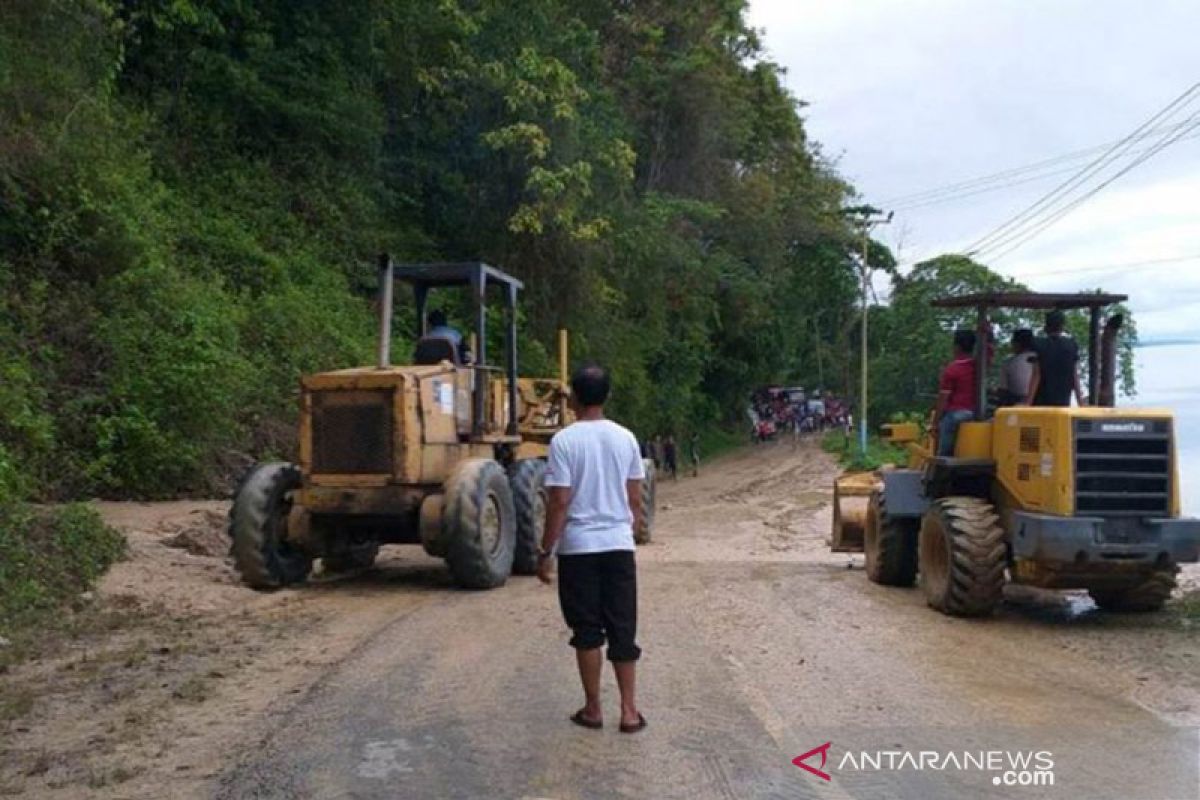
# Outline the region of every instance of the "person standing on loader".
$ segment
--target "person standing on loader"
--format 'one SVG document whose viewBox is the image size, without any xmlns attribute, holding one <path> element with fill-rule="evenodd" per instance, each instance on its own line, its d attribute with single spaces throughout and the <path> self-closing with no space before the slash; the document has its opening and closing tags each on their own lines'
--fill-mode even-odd
<svg viewBox="0 0 1200 800">
<path fill-rule="evenodd" d="M 1078 371 L 1079 349 L 1075 340 L 1064 334 L 1065 322 L 1065 312 L 1056 309 L 1047 313 L 1045 321 L 1046 336 L 1037 340 L 1036 345 L 1037 356 L 1030 384 L 1028 399 L 1029 405 L 1070 407 L 1072 392 L 1080 408 L 1087 405 L 1081 386 Z"/>
<path fill-rule="evenodd" d="M 620 732 L 637 733 L 648 724 L 636 705 L 636 663 L 642 652 L 636 643 L 637 597 L 634 530 L 641 529 L 642 483 L 646 476 L 637 440 L 630 431 L 604 417 L 604 406 L 611 386 L 605 369 L 591 363 L 578 369 L 571 379 L 572 400 L 578 420 L 552 437 L 545 480 L 548 496 L 546 523 L 538 556 L 538 578 L 550 584 L 553 557 L 557 551 L 559 578 L 558 592 L 563 617 L 573 633 L 570 644 L 574 647 L 586 704 L 569 718 L 573 723 L 591 729 L 603 728 L 600 700 L 600 682 L 603 662 L 600 648 L 608 641 L 607 658 L 612 662 L 621 698 Z"/>
<path fill-rule="evenodd" d="M 939 456 L 953 457 L 959 424 L 973 420 L 976 401 L 975 363 L 973 355 L 976 345 L 976 334 L 969 330 L 959 330 L 954 333 L 954 359 L 942 370 L 935 413 L 934 428 L 937 432 L 937 451 Z"/>
<path fill-rule="evenodd" d="M 998 406 L 1011 406 L 1025 403 L 1029 395 L 1029 390 L 1037 358 L 1035 350 L 1035 340 L 1032 330 L 1025 328 L 1014 330 L 1011 340 L 1012 355 L 1002 365 L 998 390 Z"/>
</svg>

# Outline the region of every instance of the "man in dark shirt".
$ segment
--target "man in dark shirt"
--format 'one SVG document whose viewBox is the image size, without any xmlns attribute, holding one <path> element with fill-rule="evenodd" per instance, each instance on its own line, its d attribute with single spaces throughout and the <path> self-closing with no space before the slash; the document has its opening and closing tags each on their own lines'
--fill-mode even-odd
<svg viewBox="0 0 1200 800">
<path fill-rule="evenodd" d="M 1079 406 L 1087 405 L 1081 389 L 1078 371 L 1079 352 L 1077 343 L 1070 337 L 1064 334 L 1065 314 L 1060 310 L 1053 310 L 1046 315 L 1045 328 L 1046 336 L 1037 340 L 1035 347 L 1037 356 L 1030 384 L 1028 402 L 1032 405 L 1070 407 L 1072 392 Z"/>
<path fill-rule="evenodd" d="M 954 333 L 954 359 L 944 368 L 940 378 L 934 425 L 938 433 L 937 450 L 939 456 L 953 456 L 959 426 L 963 422 L 973 420 L 977 389 L 975 379 L 975 365 L 973 355 L 976 344 L 976 334 L 969 330 L 959 330 Z"/>
</svg>

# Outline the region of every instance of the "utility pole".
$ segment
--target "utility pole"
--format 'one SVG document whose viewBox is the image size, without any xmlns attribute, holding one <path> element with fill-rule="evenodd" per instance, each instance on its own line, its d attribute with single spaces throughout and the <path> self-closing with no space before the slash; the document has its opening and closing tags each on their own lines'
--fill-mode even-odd
<svg viewBox="0 0 1200 800">
<path fill-rule="evenodd" d="M 861 359 L 861 379 L 859 417 L 860 439 L 860 453 L 864 458 L 867 452 L 868 434 L 868 346 L 870 277 L 869 252 L 870 232 L 875 226 L 892 222 L 893 211 L 884 216 L 879 216 L 879 211 L 869 206 L 863 206 L 849 211 L 863 215 L 860 221 L 863 236 L 862 245 L 861 276 L 862 280 Z"/>
</svg>

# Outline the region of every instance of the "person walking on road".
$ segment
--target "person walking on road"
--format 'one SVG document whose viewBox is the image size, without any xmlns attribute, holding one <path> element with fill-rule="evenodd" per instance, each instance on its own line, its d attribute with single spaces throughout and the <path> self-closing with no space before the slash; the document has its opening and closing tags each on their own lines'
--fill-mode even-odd
<svg viewBox="0 0 1200 800">
<path fill-rule="evenodd" d="M 689 451 L 692 468 L 692 477 L 698 477 L 698 473 L 700 462 L 700 456 L 699 437 L 698 433 L 693 432 L 689 440 Z"/>
<path fill-rule="evenodd" d="M 670 475 L 672 480 L 677 480 L 678 476 L 677 451 L 677 445 L 673 434 L 668 434 L 663 441 L 663 471 Z"/>
<path fill-rule="evenodd" d="M 636 733 L 648 725 L 636 704 L 636 664 L 642 652 L 636 643 L 637 613 L 637 586 L 633 531 L 641 524 L 641 485 L 645 475 L 637 440 L 630 431 L 604 417 L 604 405 L 611 389 L 608 373 L 599 365 L 587 364 L 578 369 L 571 378 L 572 400 L 578 420 L 556 434 L 551 441 L 545 482 L 548 498 L 546 524 L 538 556 L 538 578 L 549 585 L 555 556 L 558 563 L 558 593 L 564 620 L 573 633 L 569 644 L 576 650 L 577 664 L 584 692 L 584 706 L 569 718 L 573 723 L 592 730 L 604 727 L 599 694 L 603 663 L 601 649 L 607 641 L 607 658 L 612 663 L 620 695 L 620 732 Z"/>
</svg>

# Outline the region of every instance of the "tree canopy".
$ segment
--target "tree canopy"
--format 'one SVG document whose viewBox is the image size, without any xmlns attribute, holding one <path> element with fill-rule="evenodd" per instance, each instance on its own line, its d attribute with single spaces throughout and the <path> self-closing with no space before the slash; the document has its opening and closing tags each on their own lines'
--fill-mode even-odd
<svg viewBox="0 0 1200 800">
<path fill-rule="evenodd" d="M 159 495 L 213 491 L 250 458 L 291 455 L 298 376 L 369 360 L 375 254 L 386 249 L 399 261 L 486 259 L 524 278 L 523 364 L 530 374 L 549 372 L 555 327 L 572 329 L 575 355 L 607 362 L 616 378 L 614 414 L 643 434 L 694 429 L 732 418 L 755 383 L 842 374 L 855 300 L 855 231 L 839 211 L 854 194 L 807 137 L 800 109 L 747 23 L 743 0 L 627 3 L 574 0 L 348 0 L 340 3 L 224 0 L 11 0 L 0 9 L 0 483 L 10 491 L 45 498 L 92 494 Z"/>
<path fill-rule="evenodd" d="M 640 434 L 687 432 L 737 419 L 748 392 L 763 383 L 796 382 L 853 392 L 861 234 L 851 210 L 865 206 L 807 136 L 801 109 L 745 18 L 745 0 L 438 0 L 259 0 L 7 0 L 0 10 L 0 496 L 166 495 L 217 491 L 251 459 L 293 455 L 298 378 L 305 373 L 370 361 L 376 254 L 388 250 L 396 260 L 487 260 L 519 276 L 528 286 L 520 319 L 524 372 L 548 375 L 556 327 L 572 329 L 575 355 L 607 363 L 616 379 L 612 413 Z M 1001 280 L 963 259 L 937 259 L 901 277 L 886 246 L 869 243 L 869 262 L 895 275 L 892 307 L 871 310 L 880 317 L 872 345 L 880 408 L 907 411 L 932 387 L 949 319 L 927 313 L 929 295 Z M 409 322 L 414 311 L 402 301 L 397 314 Z"/>
</svg>

